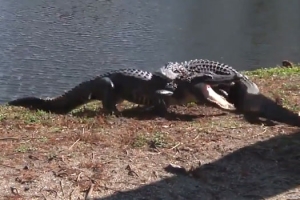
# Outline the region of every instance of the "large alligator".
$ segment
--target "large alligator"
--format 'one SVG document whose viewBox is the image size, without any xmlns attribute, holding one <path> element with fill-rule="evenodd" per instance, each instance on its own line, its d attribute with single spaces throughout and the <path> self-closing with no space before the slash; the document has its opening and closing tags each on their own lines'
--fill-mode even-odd
<svg viewBox="0 0 300 200">
<path fill-rule="evenodd" d="M 185 104 L 189 102 L 208 103 L 214 103 L 212 104 L 208 104 L 214 107 L 221 108 L 227 110 L 236 110 L 235 106 L 224 98 L 224 94 L 227 97 L 229 89 L 233 82 L 222 82 L 224 83 L 210 84 L 208 85 L 204 83 L 198 84 L 197 88 L 193 87 L 191 91 L 187 89 L 182 84 L 180 88 L 173 94 L 177 97 L 172 100 L 177 100 L 178 102 L 172 104 Z M 257 86 L 252 82 L 244 75 L 238 72 L 230 66 L 220 63 L 214 61 L 199 59 L 194 60 L 181 62 L 182 63 L 174 62 L 169 62 L 158 70 L 162 70 L 171 71 L 177 74 L 183 74 L 185 77 L 187 73 L 191 77 L 197 76 L 198 74 L 207 73 L 212 73 L 216 75 L 225 76 L 235 76 L 239 77 L 241 81 L 245 81 L 249 84 L 252 84 L 255 89 L 259 91 Z M 201 96 L 205 96 L 205 98 L 201 98 Z"/>
<path fill-rule="evenodd" d="M 83 82 L 67 92 L 60 96 L 52 99 L 42 99 L 35 97 L 25 97 L 8 102 L 8 105 L 17 106 L 48 111 L 55 113 L 67 113 L 79 106 L 93 100 L 98 100 L 102 101 L 103 107 L 108 113 L 113 113 L 118 114 L 119 112 L 116 107 L 116 104 L 120 103 L 124 100 L 139 104 L 155 106 L 160 113 L 165 113 L 167 109 L 166 102 L 176 103 L 176 101 L 172 100 L 173 91 L 177 90 L 176 87 L 183 84 L 186 88 L 197 87 L 197 83 L 205 82 L 209 84 L 224 83 L 240 79 L 239 77 L 230 75 L 229 76 L 217 75 L 210 73 L 200 73 L 192 78 L 183 78 L 187 76 L 181 71 L 180 78 L 176 78 L 178 74 L 174 73 L 170 70 L 164 69 L 151 73 L 143 70 L 135 69 L 118 69 L 98 76 L 91 80 Z"/>
<path fill-rule="evenodd" d="M 219 94 L 212 92 L 214 99 L 220 99 L 225 98 L 224 102 L 228 102 L 234 105 L 236 109 L 235 111 L 242 113 L 246 116 L 257 117 L 262 117 L 267 119 L 285 123 L 295 126 L 300 126 L 300 118 L 298 114 L 291 111 L 277 104 L 276 102 L 260 93 L 259 87 L 246 76 L 236 70 L 231 66 L 221 63 L 205 59 L 197 59 L 193 60 L 177 63 L 170 62 L 159 70 L 170 70 L 176 73 L 182 73 L 183 69 L 177 70 L 179 69 L 178 64 L 184 68 L 192 74 L 195 73 L 201 73 L 212 72 L 216 74 L 225 75 L 233 75 L 235 74 L 242 78 L 231 84 L 225 84 L 211 85 L 213 91 L 215 91 Z M 203 91 L 199 89 L 198 93 L 202 93 Z M 193 94 L 184 94 L 188 96 Z M 194 94 L 198 92 L 195 90 Z"/>
</svg>

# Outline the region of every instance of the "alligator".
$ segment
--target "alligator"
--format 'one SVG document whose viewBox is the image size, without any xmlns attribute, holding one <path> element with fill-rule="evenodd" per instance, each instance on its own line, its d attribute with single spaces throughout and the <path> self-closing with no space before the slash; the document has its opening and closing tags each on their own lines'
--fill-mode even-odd
<svg viewBox="0 0 300 200">
<path fill-rule="evenodd" d="M 69 112 L 77 107 L 94 100 L 102 101 L 104 110 L 109 114 L 115 113 L 117 115 L 121 114 L 116 107 L 116 104 L 120 103 L 125 100 L 138 104 L 153 106 L 162 114 L 166 112 L 167 107 L 165 102 L 174 102 L 172 96 L 177 86 L 182 85 L 186 87 L 192 87 L 191 85 L 197 86 L 197 82 L 205 82 L 209 84 L 228 82 L 239 79 L 237 76 L 222 76 L 211 73 L 200 73 L 192 78 L 183 78 L 188 76 L 182 72 L 179 79 L 177 74 L 167 69 L 163 69 L 154 73 L 138 69 L 118 69 L 98 76 L 93 79 L 83 82 L 73 88 L 62 95 L 51 99 L 43 99 L 35 97 L 26 97 L 10 101 L 7 105 L 16 106 L 20 106 L 36 110 L 42 110 L 54 113 L 64 114 Z"/>
<path fill-rule="evenodd" d="M 242 78 L 239 79 L 247 85 L 251 85 L 252 90 L 248 92 L 259 93 L 259 89 L 256 84 L 251 81 L 247 76 L 239 72 L 231 66 L 230 66 L 226 64 L 210 60 L 204 59 L 193 59 L 195 60 L 185 61 L 180 63 L 176 62 L 169 62 L 159 70 L 171 71 L 177 74 L 195 74 L 211 72 L 218 75 L 235 75 Z M 222 88 L 222 90 L 217 92 L 220 92 L 226 96 L 228 95 L 228 93 L 229 87 L 233 85 L 234 84 L 231 83 L 227 84 L 220 84 L 212 85 L 213 88 L 217 89 L 217 90 Z M 180 66 L 182 67 L 177 67 Z"/>
<path fill-rule="evenodd" d="M 210 84 L 208 85 L 204 83 L 200 84 L 197 89 L 195 88 L 191 91 L 186 90 L 182 87 L 176 91 L 178 94 L 174 94 L 177 98 L 181 97 L 182 101 L 180 102 L 183 104 L 190 102 L 198 102 L 198 104 L 202 104 L 207 103 L 211 106 L 219 108 L 226 110 L 232 111 L 236 110 L 235 106 L 231 103 L 227 101 L 225 97 L 228 95 L 229 87 L 235 82 L 225 82 L 221 83 L 216 81 L 215 84 Z M 213 61 L 200 59 L 195 59 L 195 60 L 180 62 L 182 63 L 174 62 L 169 62 L 162 67 L 157 70 L 164 70 L 171 71 L 177 74 L 184 74 L 186 77 L 187 75 L 191 77 L 196 76 L 200 74 L 207 73 L 213 73 L 215 77 L 216 75 L 231 76 L 238 76 L 240 81 L 244 81 L 253 86 L 254 92 L 259 91 L 259 90 L 255 83 L 251 82 L 248 77 L 240 73 L 230 66 L 225 64 Z M 206 98 L 200 97 L 198 96 L 203 96 Z M 177 77 L 180 78 L 180 76 Z"/>
<path fill-rule="evenodd" d="M 213 91 L 210 93 L 214 96 L 212 97 L 220 107 L 221 98 L 223 102 L 226 102 L 222 105 L 233 105 L 235 109 L 232 109 L 233 112 L 243 113 L 245 116 L 256 117 L 262 117 L 271 120 L 281 122 L 295 126 L 300 126 L 300 118 L 298 114 L 291 111 L 277 104 L 276 102 L 262 94 L 261 93 L 257 85 L 252 81 L 245 75 L 239 72 L 231 66 L 218 62 L 205 59 L 194 59 L 196 60 L 185 61 L 180 63 L 174 62 L 176 63 L 170 62 L 160 70 L 170 70 L 176 73 L 180 73 L 185 69 L 191 74 L 196 73 L 201 73 L 212 72 L 216 74 L 225 75 L 233 75 L 235 74 L 241 78 L 233 83 L 226 84 L 225 82 L 221 84 L 210 85 Z M 179 71 L 178 65 L 182 66 Z M 202 94 L 203 90 L 197 92 Z"/>
</svg>

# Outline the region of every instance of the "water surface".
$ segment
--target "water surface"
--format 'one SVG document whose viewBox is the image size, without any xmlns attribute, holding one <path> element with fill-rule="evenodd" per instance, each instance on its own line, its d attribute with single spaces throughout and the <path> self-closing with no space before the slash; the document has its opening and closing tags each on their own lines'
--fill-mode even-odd
<svg viewBox="0 0 300 200">
<path fill-rule="evenodd" d="M 284 58 L 297 62 L 300 54 L 299 40 L 300 30 L 300 1 L 294 0 L 285 1 L 279 0 L 268 1 L 258 0 L 239 0 L 223 1 L 189 0 L 185 1 L 175 0 L 160 0 L 144 1 L 122 0 L 55 0 L 51 1 L 41 0 L 0 0 L 0 103 L 4 103 L 14 98 L 33 95 L 39 97 L 56 96 L 73 87 L 77 84 L 107 70 L 127 67 L 131 67 L 149 70 L 154 70 L 169 61 L 181 61 L 199 58 L 205 58 L 215 60 L 229 64 L 240 70 L 252 69 L 273 66 L 280 63 Z"/>
</svg>

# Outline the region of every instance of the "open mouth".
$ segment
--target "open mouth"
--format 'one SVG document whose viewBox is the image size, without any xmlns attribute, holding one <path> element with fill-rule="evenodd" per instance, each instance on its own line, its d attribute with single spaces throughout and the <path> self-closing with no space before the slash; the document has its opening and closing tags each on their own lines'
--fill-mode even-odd
<svg viewBox="0 0 300 200">
<path fill-rule="evenodd" d="M 204 90 L 203 88 L 203 93 L 205 97 L 207 100 L 216 104 L 222 108 L 226 110 L 236 110 L 235 106 L 227 101 L 224 97 L 218 94 L 212 89 L 210 85 L 205 85 Z"/>
</svg>

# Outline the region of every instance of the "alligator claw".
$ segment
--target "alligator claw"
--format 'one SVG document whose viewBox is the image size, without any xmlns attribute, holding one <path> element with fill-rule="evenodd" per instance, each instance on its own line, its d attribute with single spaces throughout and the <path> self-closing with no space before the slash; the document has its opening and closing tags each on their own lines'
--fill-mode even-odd
<svg viewBox="0 0 300 200">
<path fill-rule="evenodd" d="M 172 96 L 173 94 L 173 92 L 172 91 L 161 89 L 163 90 L 158 90 L 155 92 L 159 95 L 168 96 Z"/>
</svg>

